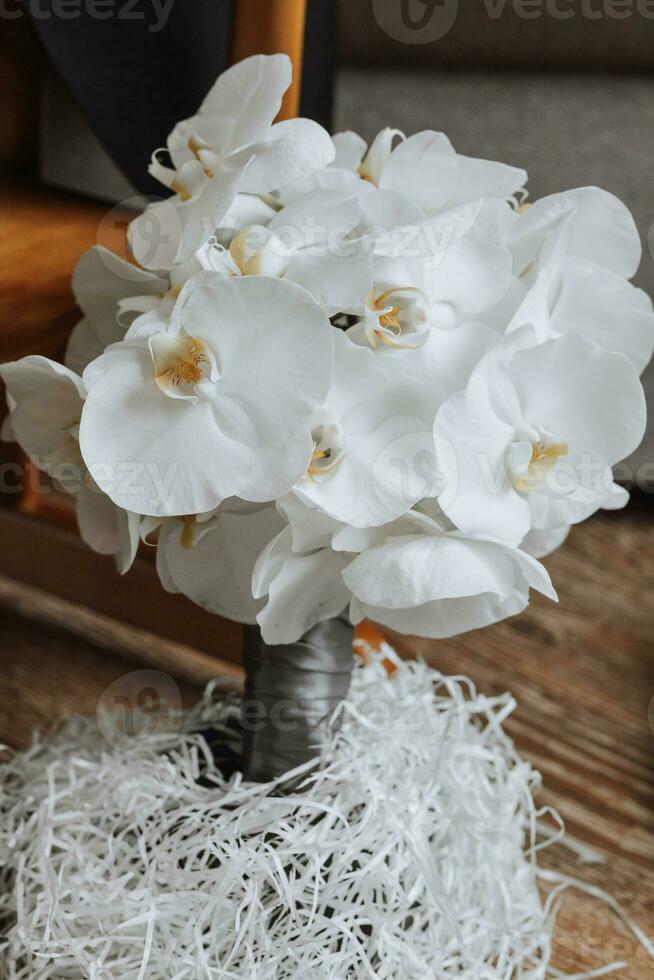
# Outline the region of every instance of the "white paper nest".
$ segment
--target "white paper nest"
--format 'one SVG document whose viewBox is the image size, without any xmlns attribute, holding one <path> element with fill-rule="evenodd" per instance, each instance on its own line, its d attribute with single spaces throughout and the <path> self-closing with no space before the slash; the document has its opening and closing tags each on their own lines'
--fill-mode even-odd
<svg viewBox="0 0 654 980">
<path fill-rule="evenodd" d="M 137 980 L 196 978 L 379 980 L 503 980 L 546 976 L 552 922 L 538 893 L 535 839 L 537 773 L 518 754 L 501 725 L 515 705 L 508 695 L 492 698 L 477 694 L 466 679 L 444 677 L 420 663 L 400 664 L 391 678 L 378 662 L 355 670 L 351 698 L 343 709 L 343 726 L 318 772 L 294 795 L 278 784 L 259 785 L 223 779 L 197 729 L 216 713 L 210 691 L 203 704 L 183 718 L 183 732 L 143 737 L 118 736 L 108 745 L 93 719 L 77 719 L 3 766 L 0 859 L 4 867 L 0 913 L 8 926 L 0 952 L 0 976 L 8 978 L 79 978 Z"/>
</svg>

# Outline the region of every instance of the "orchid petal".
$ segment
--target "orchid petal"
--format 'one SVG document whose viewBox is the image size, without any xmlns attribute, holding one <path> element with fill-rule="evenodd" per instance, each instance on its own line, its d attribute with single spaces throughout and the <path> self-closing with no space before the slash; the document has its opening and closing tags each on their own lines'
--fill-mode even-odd
<svg viewBox="0 0 654 980">
<path fill-rule="evenodd" d="M 497 198 L 509 201 L 526 183 L 528 178 L 525 170 L 494 161 L 469 157 L 458 154 L 457 159 L 458 168 L 456 192 L 449 206 L 478 198 Z"/>
<path fill-rule="evenodd" d="M 610 353 L 577 334 L 570 332 L 559 339 L 517 352 L 512 359 L 508 370 L 520 395 L 525 417 L 537 421 L 544 430 L 563 436 L 572 451 L 589 454 L 611 464 L 621 461 L 639 445 L 645 432 L 646 409 L 643 391 L 634 368 L 624 355 Z"/>
<path fill-rule="evenodd" d="M 225 153 L 255 142 L 265 134 L 279 112 L 283 95 L 290 85 L 292 78 L 292 66 L 289 57 L 284 54 L 255 55 L 242 60 L 221 74 L 201 105 L 198 113 L 233 118 L 233 128 L 230 143 L 222 148 Z"/>
<path fill-rule="evenodd" d="M 505 455 L 516 430 L 497 416 L 492 408 L 485 379 L 473 376 L 465 391 L 452 394 L 439 411 L 433 428 L 439 470 L 444 482 L 444 488 L 439 498 L 442 509 L 458 528 L 469 534 L 492 534 L 508 543 L 518 545 L 530 527 L 529 506 L 509 480 L 505 465 Z"/>
<path fill-rule="evenodd" d="M 408 195 L 414 203 L 427 214 L 433 214 L 450 204 L 454 200 L 457 186 L 457 156 L 450 142 L 444 134 L 431 131 L 423 131 L 407 138 L 396 147 L 384 165 L 379 182 L 380 189 L 391 190 Z"/>
<path fill-rule="evenodd" d="M 357 171 L 366 152 L 367 146 L 366 142 L 359 135 L 352 131 L 345 131 L 334 134 L 332 138 L 335 154 L 332 166 L 338 168 L 351 171 Z"/>
<path fill-rule="evenodd" d="M 15 438 L 33 462 L 52 475 L 56 475 L 57 467 L 67 464 L 79 465 L 81 461 L 77 439 L 77 433 L 85 392 L 81 379 L 66 367 L 39 355 L 30 355 L 20 360 L 0 365 L 0 374 L 14 405 L 11 415 L 11 425 Z"/>
<path fill-rule="evenodd" d="M 520 545 L 520 549 L 537 559 L 545 558 L 559 548 L 565 541 L 571 529 L 570 525 L 563 525 L 562 527 L 546 530 L 531 530 L 525 537 Z"/>
<path fill-rule="evenodd" d="M 93 550 L 100 554 L 114 555 L 119 573 L 123 574 L 129 570 L 135 558 L 139 542 L 139 515 L 127 512 L 119 508 L 91 481 L 86 481 L 76 496 L 76 510 L 78 526 L 82 540 Z"/>
<path fill-rule="evenodd" d="M 158 544 L 158 569 L 164 583 L 172 583 L 174 588 L 208 611 L 239 622 L 253 623 L 264 602 L 253 599 L 251 585 L 253 566 L 263 547 L 276 536 L 283 524 L 273 505 L 233 508 L 228 500 L 215 512 L 211 527 L 191 549 L 183 547 L 181 532 L 182 522 L 172 519 L 163 527 Z"/>
<path fill-rule="evenodd" d="M 527 606 L 529 586 L 534 587 L 551 598 L 556 598 L 546 571 L 537 561 L 524 553 L 489 539 L 471 539 L 455 534 L 427 538 L 401 537 L 362 554 L 345 569 L 343 578 L 354 594 L 350 615 L 355 623 L 364 617 L 406 633 L 433 638 L 444 638 L 491 624 L 521 611 Z"/>
<path fill-rule="evenodd" d="M 628 278 L 634 276 L 640 262 L 641 248 L 638 232 L 629 210 L 613 194 L 595 187 L 584 187 L 542 198 L 520 214 L 515 222 L 511 236 L 511 247 L 514 254 L 514 270 L 518 275 L 536 258 L 552 233 L 565 219 L 570 218 L 569 254 L 584 258 Z"/>
<path fill-rule="evenodd" d="M 650 361 L 654 348 L 654 316 L 651 299 L 644 291 L 635 287 L 622 277 L 589 261 L 572 259 L 566 266 L 561 289 L 552 317 L 552 325 L 559 334 L 573 330 L 591 339 L 607 350 L 625 354 L 640 375 Z"/>
<path fill-rule="evenodd" d="M 187 261 L 214 232 L 228 213 L 241 187 L 250 157 L 223 164 L 211 177 L 205 177 L 199 193 L 185 201 L 177 194 L 168 199 L 148 205 L 144 212 L 132 221 L 128 229 L 129 244 L 136 260 L 145 268 L 154 270 L 169 269 L 176 264 Z"/>
<path fill-rule="evenodd" d="M 281 569 L 270 585 L 268 602 L 257 617 L 264 641 L 269 644 L 293 643 L 319 622 L 339 615 L 349 602 L 350 594 L 342 579 L 342 571 L 352 557 L 326 550 L 322 550 L 311 554 L 286 558 Z"/>
<path fill-rule="evenodd" d="M 344 241 L 333 245 L 302 249 L 290 258 L 285 277 L 287 281 L 294 282 L 306 289 L 320 305 L 329 310 L 348 309 L 364 302 L 372 287 L 372 258 L 361 242 Z"/>
<path fill-rule="evenodd" d="M 265 141 L 253 144 L 249 149 L 254 155 L 243 181 L 242 191 L 252 193 L 271 191 L 302 177 L 330 163 L 333 159 L 334 149 L 328 133 L 317 123 L 308 119 L 296 118 L 279 122 L 272 126 Z"/>
<path fill-rule="evenodd" d="M 257 276 L 235 279 L 210 276 L 190 292 L 185 302 L 178 301 L 187 334 L 204 340 L 216 352 L 221 372 L 220 396 L 215 403 L 216 418 L 232 439 L 251 438 L 279 443 L 298 435 L 308 418 L 323 402 L 330 384 L 333 353 L 333 331 L 325 315 L 308 293 L 294 284 Z"/>
</svg>

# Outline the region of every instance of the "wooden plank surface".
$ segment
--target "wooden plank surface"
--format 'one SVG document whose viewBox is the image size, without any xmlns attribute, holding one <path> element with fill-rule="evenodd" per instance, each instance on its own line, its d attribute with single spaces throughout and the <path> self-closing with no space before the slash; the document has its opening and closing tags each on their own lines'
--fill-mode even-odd
<svg viewBox="0 0 654 980">
<path fill-rule="evenodd" d="M 523 754 L 541 770 L 545 785 L 540 801 L 555 805 L 566 820 L 569 834 L 601 853 L 605 863 L 581 867 L 575 856 L 559 846 L 543 856 L 543 864 L 607 890 L 650 935 L 654 935 L 654 706 L 654 500 L 643 499 L 622 514 L 597 516 L 573 531 L 567 544 L 547 562 L 560 594 L 559 607 L 537 596 L 524 616 L 445 642 L 397 639 L 398 649 L 405 655 L 421 654 L 445 673 L 465 673 L 488 694 L 511 689 L 519 705 L 507 726 Z M 43 726 L 74 711 L 94 711 L 100 695 L 110 683 L 139 666 L 153 667 L 159 654 L 138 634 L 130 641 L 127 627 L 109 628 L 76 621 L 75 609 L 64 607 L 64 616 L 43 607 L 43 601 L 0 582 L 0 743 L 25 744 L 34 725 Z M 649 980 L 654 974 L 654 965 L 616 917 L 597 900 L 582 894 L 570 894 L 560 915 L 555 964 L 568 973 L 622 959 L 629 965 L 616 975 L 624 980 Z M 160 651 L 162 667 L 177 678 L 184 701 L 194 698 L 205 675 L 208 661 L 185 661 L 184 648 L 173 644 Z M 63 631 L 65 621 L 73 626 L 77 634 Z M 107 652 L 113 646 L 121 656 Z"/>
<path fill-rule="evenodd" d="M 115 618 L 156 635 L 189 645 L 214 656 L 234 662 L 239 660 L 242 642 L 242 628 L 236 623 L 217 616 L 209 617 L 197 606 L 180 594 L 172 595 L 162 590 L 152 558 L 154 549 L 144 547 L 126 576 L 118 576 L 112 557 L 96 554 L 85 546 L 74 529 L 48 525 L 32 516 L 0 508 L 0 574 L 37 587 L 69 601 L 84 603 L 103 615 Z"/>
<path fill-rule="evenodd" d="M 128 216 L 118 209 L 110 212 L 107 205 L 42 188 L 19 184 L 15 177 L 0 175 L 0 258 L 0 362 L 37 352 L 49 356 L 62 354 L 67 336 L 80 314 L 75 311 L 70 281 L 72 269 L 83 252 L 97 242 L 124 254 L 125 226 Z"/>
<path fill-rule="evenodd" d="M 125 228 L 130 214 L 119 208 L 109 209 L 107 205 L 21 181 L 6 168 L 0 168 L 0 348 L 0 363 L 36 353 L 61 360 L 71 330 L 82 314 L 75 308 L 71 285 L 71 274 L 81 254 L 97 242 L 125 256 Z M 0 442 L 0 462 L 16 457 L 12 447 Z M 4 384 L 0 380 L 0 423 L 6 414 Z"/>
</svg>

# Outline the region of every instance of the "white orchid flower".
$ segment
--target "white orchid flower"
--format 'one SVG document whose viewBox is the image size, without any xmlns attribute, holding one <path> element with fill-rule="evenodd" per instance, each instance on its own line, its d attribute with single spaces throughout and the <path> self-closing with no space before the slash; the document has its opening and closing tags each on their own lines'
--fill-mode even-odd
<svg viewBox="0 0 654 980">
<path fill-rule="evenodd" d="M 370 289 L 372 278 L 372 258 L 366 242 L 348 237 L 360 218 L 355 199 L 330 190 L 315 190 L 303 195 L 274 215 L 267 225 L 249 225 L 239 231 L 226 248 L 214 237 L 196 254 L 201 266 L 228 276 L 249 275 L 262 275 L 282 277 L 307 289 L 329 315 L 362 302 Z"/>
<path fill-rule="evenodd" d="M 431 329 L 430 316 L 430 304 L 426 295 L 418 286 L 395 284 L 377 281 L 367 296 L 360 321 L 348 330 L 348 335 L 353 342 L 359 344 L 366 343 L 372 349 L 400 350 L 415 349 L 424 345 L 427 341 Z"/>
<path fill-rule="evenodd" d="M 274 504 L 250 504 L 230 498 L 209 514 L 165 519 L 161 524 L 157 545 L 157 569 L 164 588 L 171 592 L 180 592 L 208 611 L 239 622 L 253 624 L 264 603 L 252 597 L 252 575 L 255 562 L 263 548 L 280 532 L 284 524 Z"/>
<path fill-rule="evenodd" d="M 282 207 L 292 204 L 300 198 L 314 191 L 327 191 L 336 192 L 343 198 L 354 198 L 358 199 L 364 195 L 376 192 L 374 186 L 350 170 L 342 168 L 336 165 L 335 159 L 327 166 L 313 172 L 307 176 L 292 182 L 278 189 L 273 196 Z"/>
<path fill-rule="evenodd" d="M 568 223 L 567 254 L 589 261 L 628 279 L 632 278 L 639 266 L 641 255 L 640 238 L 633 218 L 627 207 L 611 193 L 596 187 L 583 187 L 545 197 L 521 208 L 514 218 L 508 239 L 514 258 L 514 272 L 530 285 L 536 277 L 542 260 L 547 258 L 552 241 L 563 222 Z"/>
<path fill-rule="evenodd" d="M 445 638 L 492 624 L 522 611 L 528 604 L 530 587 L 556 601 L 556 595 L 546 570 L 530 555 L 495 539 L 469 536 L 449 528 L 436 516 L 413 510 L 389 526 L 369 531 L 365 548 L 343 569 L 342 578 L 353 595 L 349 616 L 355 624 L 366 618 L 406 634 L 435 638 Z M 348 549 L 364 545 L 360 532 L 345 529 L 334 537 L 333 546 Z"/>
<path fill-rule="evenodd" d="M 128 327 L 135 316 L 158 307 L 171 288 L 170 280 L 139 268 L 127 262 L 102 246 L 94 246 L 82 255 L 73 273 L 72 286 L 76 301 L 84 316 L 71 333 L 64 361 L 70 369 L 78 374 L 111 344 L 122 340 Z"/>
<path fill-rule="evenodd" d="M 293 119 L 273 124 L 292 73 L 290 61 L 286 55 L 259 56 L 248 58 L 233 66 L 220 76 L 195 115 L 177 125 L 168 138 L 167 148 L 173 167 L 164 166 L 155 152 L 149 172 L 175 194 L 170 200 L 152 204 L 130 227 L 130 243 L 137 261 L 146 268 L 161 269 L 189 259 L 220 224 L 239 192 L 256 193 L 269 192 L 328 164 L 334 153 L 330 137 L 322 127 L 309 119 Z"/>
<path fill-rule="evenodd" d="M 439 500 L 446 515 L 465 533 L 494 536 L 516 546 L 531 529 L 547 530 L 580 521 L 600 507 L 615 507 L 625 503 L 628 495 L 613 485 L 611 466 L 628 456 L 643 438 L 646 412 L 643 392 L 636 373 L 625 356 L 608 352 L 574 332 L 536 346 L 534 329 L 526 327 L 509 335 L 485 356 L 473 372 L 465 390 L 451 395 L 438 412 L 434 429 L 439 470 L 445 484 Z"/>
<path fill-rule="evenodd" d="M 514 215 L 507 203 L 493 199 L 472 201 L 428 217 L 406 197 L 393 191 L 378 191 L 360 198 L 359 207 L 363 217 L 357 233 L 368 238 L 374 257 L 373 303 L 396 305 L 387 291 L 391 287 L 421 291 L 426 298 L 432 324 L 448 329 L 467 317 L 478 316 L 496 305 L 506 293 L 512 281 L 512 254 L 506 242 Z"/>
<path fill-rule="evenodd" d="M 319 622 L 340 614 L 349 603 L 351 596 L 343 581 L 342 572 L 353 556 L 334 551 L 331 547 L 331 537 L 343 525 L 318 510 L 306 507 L 297 499 L 292 496 L 279 501 L 279 509 L 289 523 L 265 546 L 255 564 L 252 579 L 252 593 L 257 600 L 267 599 L 256 617 L 264 640 L 271 644 L 294 642 Z"/>
<path fill-rule="evenodd" d="M 599 265 L 591 259 L 575 253 L 575 225 L 578 221 L 578 212 L 573 210 L 558 222 L 538 260 L 538 271 L 534 276 L 532 267 L 526 278 L 531 279 L 532 283 L 508 325 L 507 332 L 511 332 L 527 323 L 532 324 L 539 342 L 562 335 L 572 330 L 591 339 L 607 350 L 625 354 L 640 375 L 648 363 L 654 350 L 654 315 L 650 298 L 644 291 L 635 287 L 620 273 Z"/>
<path fill-rule="evenodd" d="M 336 134 L 333 138 L 336 152 L 334 166 L 357 171 L 361 177 L 380 189 L 396 192 L 408 198 L 428 216 L 461 204 L 482 198 L 511 199 L 526 183 L 527 175 L 524 170 L 492 161 L 467 157 L 456 153 L 448 139 L 442 132 L 424 131 L 406 138 L 400 130 L 384 129 L 376 137 L 369 149 L 359 135 L 349 132 Z"/>
<path fill-rule="evenodd" d="M 274 196 L 282 207 L 293 203 L 298 199 L 313 191 L 322 190 L 337 192 L 343 197 L 358 198 L 365 194 L 374 193 L 376 187 L 359 174 L 359 163 L 366 147 L 365 142 L 355 134 L 347 133 L 332 136 L 333 158 L 326 166 L 316 170 L 304 177 L 293 180 L 276 190 Z M 349 137 L 354 137 L 356 144 L 354 152 L 349 147 Z M 359 144 L 364 149 L 358 150 Z M 342 141 L 345 137 L 345 148 Z"/>
<path fill-rule="evenodd" d="M 85 392 L 81 378 L 63 365 L 39 355 L 30 355 L 17 361 L 0 365 L 0 376 L 6 385 L 11 433 L 37 467 L 56 479 L 61 477 L 64 467 L 80 467 L 82 463 L 78 439 L 80 418 Z"/>
<path fill-rule="evenodd" d="M 444 282 L 441 272 L 427 259 L 376 256 L 374 263 L 374 283 L 364 305 L 347 311 L 359 317 L 359 321 L 348 330 L 348 336 L 354 343 L 367 345 L 372 349 L 382 353 L 417 349 L 427 343 L 433 331 L 451 331 L 469 319 L 451 302 L 443 299 Z M 506 249 L 498 279 L 506 283 L 508 278 L 508 255 Z"/>
<path fill-rule="evenodd" d="M 85 395 L 82 379 L 66 367 L 41 356 L 31 355 L 16 362 L 0 365 L 0 375 L 7 388 L 10 425 L 3 434 L 16 440 L 35 465 L 50 476 L 59 490 L 74 494 L 78 524 L 82 540 L 96 552 L 114 556 L 119 572 L 124 573 L 133 563 L 139 539 L 138 529 L 139 517 L 118 508 L 102 493 L 90 477 L 82 459 L 79 446 L 79 426 Z"/>
<path fill-rule="evenodd" d="M 331 381 L 334 333 L 326 316 L 305 290 L 285 281 L 256 276 L 231 279 L 204 272 L 188 282 L 175 307 L 170 325 L 156 332 L 151 323 L 141 336 L 135 331 L 88 367 L 84 376 L 88 391 L 80 427 L 80 444 L 86 464 L 103 490 L 119 505 L 145 515 L 162 516 L 205 513 L 230 496 L 261 502 L 274 499 L 288 491 L 310 464 L 312 448 L 310 420 L 324 400 Z"/>
<path fill-rule="evenodd" d="M 638 232 L 629 210 L 613 195 L 596 187 L 583 187 L 542 198 L 532 203 L 526 202 L 513 211 L 505 229 L 505 239 L 513 254 L 513 273 L 509 287 L 494 309 L 486 313 L 486 319 L 502 333 L 515 315 L 526 296 L 544 274 L 551 276 L 557 257 L 565 262 L 565 271 L 570 270 L 573 276 L 575 267 L 579 266 L 581 276 L 585 266 L 607 274 L 607 290 L 611 307 L 621 300 L 615 294 L 623 283 L 634 275 L 640 262 L 641 248 Z M 636 302 L 627 289 L 627 306 L 634 306 Z"/>
<path fill-rule="evenodd" d="M 369 196 L 366 188 L 362 191 L 351 188 L 323 186 L 294 197 L 270 221 L 269 228 L 283 244 L 289 257 L 285 278 L 307 289 L 330 315 L 364 302 L 372 284 L 372 256 L 368 240 L 356 235 L 355 230 L 363 217 L 359 202 Z"/>
<path fill-rule="evenodd" d="M 217 271 L 229 276 L 250 275 L 262 275 L 274 277 L 283 277 L 288 267 L 289 255 L 282 242 L 266 225 L 250 225 L 245 227 L 235 235 L 227 249 L 222 248 L 216 240 L 210 240 L 204 248 L 197 254 L 203 268 Z"/>
<path fill-rule="evenodd" d="M 268 596 L 267 604 L 257 617 L 265 640 L 270 643 L 293 642 L 314 624 L 339 613 L 349 604 L 350 619 L 355 623 L 367 618 L 404 633 L 441 639 L 493 623 L 522 611 L 528 603 L 530 587 L 557 600 L 546 570 L 533 557 L 498 540 L 468 537 L 452 529 L 433 506 L 411 512 L 383 527 L 356 529 L 333 520 L 316 509 L 305 508 L 297 498 L 285 498 L 278 504 L 289 525 L 264 549 L 255 566 L 252 591 L 259 597 Z"/>
<path fill-rule="evenodd" d="M 432 429 L 435 416 L 446 395 L 430 372 L 428 362 L 421 372 L 421 361 L 413 359 L 400 363 L 375 357 L 367 348 L 355 346 L 342 333 L 335 333 L 335 359 L 332 385 L 325 401 L 312 420 L 313 453 L 311 463 L 295 490 L 300 498 L 338 520 L 357 526 L 381 525 L 404 513 L 421 497 L 436 494 Z"/>
</svg>

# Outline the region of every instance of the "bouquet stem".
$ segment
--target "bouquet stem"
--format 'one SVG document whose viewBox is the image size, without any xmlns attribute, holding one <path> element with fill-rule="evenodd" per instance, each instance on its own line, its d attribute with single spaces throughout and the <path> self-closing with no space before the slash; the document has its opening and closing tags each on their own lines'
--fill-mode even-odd
<svg viewBox="0 0 654 980">
<path fill-rule="evenodd" d="M 318 756 L 334 726 L 330 722 L 335 709 L 348 694 L 353 666 L 353 629 L 345 619 L 333 618 L 315 626 L 295 643 L 275 645 L 265 644 L 258 627 L 245 627 L 244 662 L 246 674 L 246 687 L 242 710 L 243 744 L 243 771 L 247 779 L 260 782 L 271 780 Z"/>
</svg>

